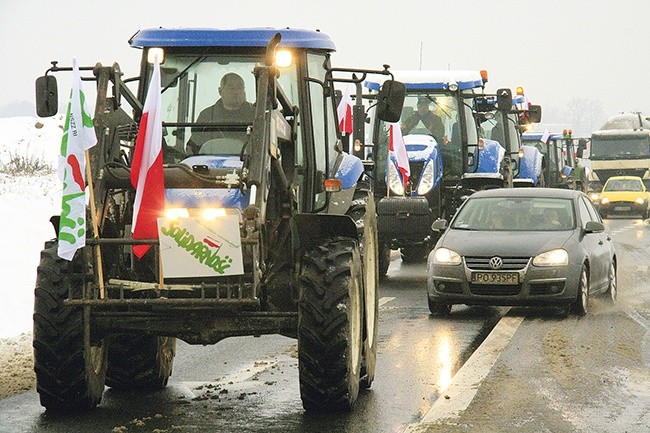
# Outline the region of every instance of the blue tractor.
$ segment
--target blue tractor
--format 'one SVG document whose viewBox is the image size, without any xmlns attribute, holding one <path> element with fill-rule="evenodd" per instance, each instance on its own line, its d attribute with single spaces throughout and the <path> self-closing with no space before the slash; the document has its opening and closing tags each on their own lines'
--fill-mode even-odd
<svg viewBox="0 0 650 433">
<path fill-rule="evenodd" d="M 34 322 L 35 369 L 41 404 L 50 411 L 80 411 L 99 405 L 105 385 L 124 390 L 150 390 L 165 387 L 171 374 L 177 337 L 191 344 L 212 344 L 228 337 L 279 334 L 297 339 L 300 394 L 306 411 L 351 410 L 361 389 L 370 387 L 376 370 L 378 305 L 377 226 L 373 198 L 368 197 L 362 233 L 347 214 L 364 168 L 360 159 L 343 151 L 337 120 L 333 70 L 329 60 L 336 47 L 328 36 L 318 31 L 262 28 L 228 30 L 152 28 L 138 31 L 128 42 L 142 53 L 141 70 L 137 77 L 124 78 L 118 64 L 81 67 L 84 81 L 95 81 L 97 97 L 93 120 L 99 142 L 89 152 L 91 198 L 86 243 L 69 262 L 57 256 L 57 238 L 45 244 L 37 274 Z M 148 239 L 130 237 L 135 191 L 129 180 L 145 96 L 154 72 L 154 57 L 160 61 L 164 195 L 164 208 L 158 217 L 158 236 Z M 36 81 L 38 116 L 53 116 L 58 108 L 56 73 L 73 69 L 54 64 Z M 399 119 L 404 88 L 389 78 L 379 93 L 378 117 L 390 123 Z M 245 95 L 249 118 L 236 118 L 204 110 L 230 89 Z M 354 71 L 358 74 L 391 76 L 387 69 Z M 132 246 L 151 245 L 141 259 L 132 254 Z M 52 217 L 58 235 L 61 218 Z"/>
</svg>

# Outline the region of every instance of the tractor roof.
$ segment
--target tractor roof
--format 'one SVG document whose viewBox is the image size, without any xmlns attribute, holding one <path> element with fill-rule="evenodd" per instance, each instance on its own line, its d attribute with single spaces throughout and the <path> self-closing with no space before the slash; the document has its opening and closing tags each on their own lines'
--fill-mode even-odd
<svg viewBox="0 0 650 433">
<path fill-rule="evenodd" d="M 544 136 L 545 132 L 536 132 L 527 131 L 522 134 L 522 139 L 525 141 L 542 141 Z M 564 139 L 564 134 L 560 133 L 549 132 L 548 139 Z"/>
<path fill-rule="evenodd" d="M 391 72 L 393 73 L 395 80 L 403 82 L 408 90 L 446 90 L 451 83 L 456 83 L 460 90 L 482 87 L 484 83 L 479 71 L 457 70 L 400 70 Z M 372 90 L 378 90 L 382 83 L 369 81 L 364 85 Z"/>
<path fill-rule="evenodd" d="M 264 28 L 220 29 L 204 28 L 152 28 L 140 30 L 130 38 L 129 44 L 133 47 L 143 48 L 148 47 L 266 47 L 269 41 L 277 32 L 283 37 L 279 46 L 295 48 L 316 49 L 330 51 L 335 51 L 335 46 L 330 37 L 318 31 L 283 28 L 284 29 Z"/>
</svg>

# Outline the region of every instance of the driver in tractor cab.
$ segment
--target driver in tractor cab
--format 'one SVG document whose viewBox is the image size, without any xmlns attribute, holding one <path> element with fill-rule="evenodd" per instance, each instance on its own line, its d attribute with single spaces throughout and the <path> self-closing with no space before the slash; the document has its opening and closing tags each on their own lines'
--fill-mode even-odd
<svg viewBox="0 0 650 433">
<path fill-rule="evenodd" d="M 201 111 L 196 121 L 198 123 L 217 123 L 221 124 L 236 123 L 253 122 L 255 114 L 255 109 L 253 105 L 246 100 L 245 84 L 243 78 L 235 73 L 227 73 L 222 78 L 218 90 L 220 97 L 213 105 L 208 107 Z M 242 139 L 242 133 L 238 132 L 232 133 L 228 133 L 213 131 L 198 130 L 195 129 L 190 138 L 187 145 L 193 154 L 197 154 L 202 145 L 211 139 L 221 137 L 230 137 Z"/>
<path fill-rule="evenodd" d="M 433 101 L 427 97 L 419 97 L 417 104 L 417 110 L 404 121 L 402 125 L 402 132 L 404 136 L 409 133 L 421 122 L 424 126 L 434 137 L 439 143 L 446 142 L 445 128 L 441 119 L 430 110 L 430 106 Z"/>
</svg>

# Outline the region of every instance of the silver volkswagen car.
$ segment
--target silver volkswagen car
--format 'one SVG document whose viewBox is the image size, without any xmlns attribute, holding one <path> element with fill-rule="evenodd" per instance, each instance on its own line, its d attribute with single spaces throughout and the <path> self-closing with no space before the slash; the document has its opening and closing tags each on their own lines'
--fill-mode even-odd
<svg viewBox="0 0 650 433">
<path fill-rule="evenodd" d="M 480 191 L 470 196 L 463 204 L 449 224 L 444 220 L 434 221 L 433 228 L 444 232 L 428 257 L 428 302 L 431 313 L 435 315 L 448 315 L 453 304 L 507 306 L 556 306 L 569 308 L 578 315 L 585 315 L 588 309 L 589 296 L 604 293 L 613 304 L 617 295 L 617 257 L 611 234 L 587 196 L 580 191 L 544 188 L 515 188 Z"/>
</svg>

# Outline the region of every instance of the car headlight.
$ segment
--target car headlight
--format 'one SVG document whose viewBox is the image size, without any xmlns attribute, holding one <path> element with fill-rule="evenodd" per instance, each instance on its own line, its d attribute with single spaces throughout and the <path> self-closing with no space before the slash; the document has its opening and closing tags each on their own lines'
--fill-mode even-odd
<svg viewBox="0 0 650 433">
<path fill-rule="evenodd" d="M 607 197 L 603 197 L 601 200 L 601 204 L 604 205 L 610 204 L 608 203 L 610 202 L 609 199 Z"/>
<path fill-rule="evenodd" d="M 421 175 L 419 184 L 417 190 L 417 194 L 421 196 L 426 194 L 433 188 L 434 180 L 434 164 L 430 161 L 426 166 Z"/>
<path fill-rule="evenodd" d="M 404 187 L 403 183 L 402 178 L 397 168 L 391 160 L 388 165 L 388 184 L 391 191 L 396 195 L 400 195 L 400 196 L 404 195 Z"/>
<path fill-rule="evenodd" d="M 600 195 L 596 193 L 592 193 L 590 196 L 591 201 L 594 202 L 598 202 L 599 196 Z"/>
<path fill-rule="evenodd" d="M 456 252 L 446 248 L 442 247 L 435 250 L 433 258 L 433 263 L 440 265 L 461 265 L 461 256 Z"/>
<path fill-rule="evenodd" d="M 642 205 L 646 202 L 645 201 L 642 197 L 638 197 L 637 199 L 636 197 L 635 203 L 640 204 L 638 205 Z"/>
<path fill-rule="evenodd" d="M 538 266 L 564 266 L 568 265 L 568 253 L 563 249 L 555 249 L 540 254 L 536 256 L 533 260 L 533 265 Z"/>
</svg>

